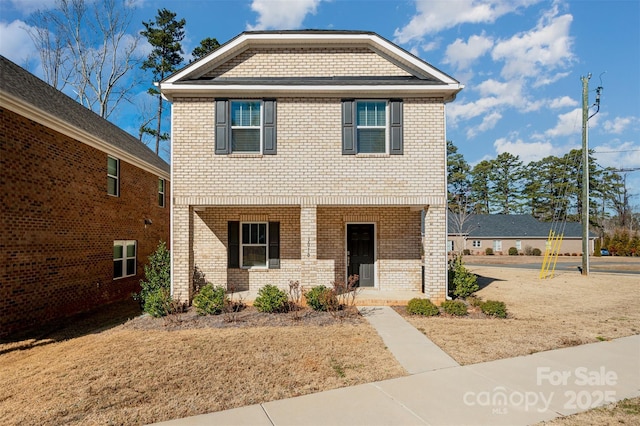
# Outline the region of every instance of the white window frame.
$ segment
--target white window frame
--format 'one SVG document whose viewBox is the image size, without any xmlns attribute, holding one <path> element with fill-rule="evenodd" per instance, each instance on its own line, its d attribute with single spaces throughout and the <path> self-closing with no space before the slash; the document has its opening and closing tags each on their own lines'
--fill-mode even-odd
<svg viewBox="0 0 640 426">
<path fill-rule="evenodd" d="M 493 248 L 494 252 L 501 252 L 502 250 L 502 240 L 493 240 Z"/>
<path fill-rule="evenodd" d="M 107 178 L 108 176 L 107 182 L 110 178 L 115 180 L 115 189 L 116 193 L 111 195 L 107 185 L 107 191 L 108 195 L 116 197 L 120 197 L 120 160 L 117 158 L 112 156 L 108 156 L 107 165 Z M 109 164 L 109 159 L 116 160 L 116 175 L 110 174 L 108 170 Z"/>
<path fill-rule="evenodd" d="M 158 190 L 158 202 L 159 206 L 164 208 L 166 205 L 166 200 L 165 196 L 166 190 L 166 180 L 162 178 L 158 178 L 158 185 L 159 183 Z M 162 184 L 162 190 L 160 190 L 160 181 Z"/>
<path fill-rule="evenodd" d="M 269 222 L 255 221 L 248 221 L 246 222 L 240 222 L 239 237 L 239 245 L 240 251 L 239 255 L 240 259 L 240 268 L 245 269 L 269 269 Z M 263 267 L 262 265 L 256 266 L 252 265 L 244 266 L 244 247 L 262 247 L 265 247 L 265 264 Z M 254 225 L 252 224 L 265 225 L 265 243 L 244 243 L 243 232 L 244 234 L 244 225 Z"/>
<path fill-rule="evenodd" d="M 230 100 L 229 107 L 229 119 L 232 124 L 233 122 L 233 104 L 242 102 L 243 103 L 258 102 L 260 109 L 260 122 L 259 126 L 237 126 L 231 125 L 231 134 L 229 140 L 231 154 L 262 154 L 264 146 L 263 128 L 264 126 L 264 102 L 260 99 L 236 99 L 234 100 Z M 259 151 L 234 151 L 233 146 L 233 133 L 234 129 L 259 129 Z"/>
<path fill-rule="evenodd" d="M 515 248 L 520 251 L 521 249 L 522 251 L 522 244 L 521 240 L 516 240 L 515 244 Z"/>
<path fill-rule="evenodd" d="M 481 240 L 473 240 L 472 245 L 473 248 L 481 248 Z"/>
<path fill-rule="evenodd" d="M 454 250 L 454 241 L 452 240 L 447 240 L 447 252 L 453 252 Z"/>
<path fill-rule="evenodd" d="M 361 155 L 374 155 L 389 154 L 389 136 L 390 116 L 389 99 L 357 99 L 355 102 L 355 115 L 356 139 L 355 143 L 356 147 L 356 154 Z M 370 126 L 360 125 L 358 122 L 358 103 L 379 103 L 384 101 L 385 107 L 385 126 Z M 358 130 L 361 129 L 382 129 L 383 127 L 385 131 L 385 147 L 384 152 L 363 152 L 359 151 L 360 145 Z"/>
<path fill-rule="evenodd" d="M 113 263 L 114 261 L 114 270 L 115 268 L 115 261 L 122 261 L 122 275 L 117 277 L 116 276 L 115 271 L 114 273 L 113 280 L 117 280 L 137 275 L 137 240 L 114 240 L 113 247 L 122 246 L 122 257 L 116 258 L 114 253 Z M 133 259 L 135 265 L 133 274 L 127 274 L 127 261 Z M 134 256 L 127 256 L 127 247 L 132 245 L 134 246 Z"/>
</svg>

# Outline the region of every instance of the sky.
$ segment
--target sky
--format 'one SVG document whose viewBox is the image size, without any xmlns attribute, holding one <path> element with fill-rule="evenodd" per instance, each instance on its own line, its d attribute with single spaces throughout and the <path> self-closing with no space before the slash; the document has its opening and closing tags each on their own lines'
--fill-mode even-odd
<svg viewBox="0 0 640 426">
<path fill-rule="evenodd" d="M 622 169 L 640 168 L 640 0 L 575 0 L 571 1 L 511 0 L 167 0 L 133 0 L 136 12 L 130 32 L 134 34 L 142 29 L 142 21 L 152 21 L 158 9 L 166 8 L 186 20 L 186 36 L 182 44 L 186 57 L 203 38 L 212 37 L 223 43 L 248 30 L 310 29 L 359 30 L 376 32 L 461 82 L 465 87 L 454 102 L 447 105 L 447 138 L 453 142 L 471 165 L 505 152 L 518 155 L 525 164 L 552 155 L 561 156 L 582 144 L 582 77 L 589 75 L 589 104 L 595 104 L 596 87 L 602 86 L 600 111 L 589 120 L 589 148 L 594 149 L 597 164 Z M 24 28 L 31 12 L 53 6 L 56 0 L 0 0 L 0 54 L 38 74 L 37 56 L 32 42 Z M 627 173 L 628 188 L 636 195 L 631 205 L 640 205 L 640 174 L 640 170 Z M 130 114 L 121 114 L 114 121 L 126 130 L 136 129 Z"/>
</svg>

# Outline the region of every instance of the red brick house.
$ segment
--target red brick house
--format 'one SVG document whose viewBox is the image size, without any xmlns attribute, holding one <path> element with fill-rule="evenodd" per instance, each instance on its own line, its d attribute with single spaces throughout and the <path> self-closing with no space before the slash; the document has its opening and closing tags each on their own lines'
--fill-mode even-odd
<svg viewBox="0 0 640 426">
<path fill-rule="evenodd" d="M 168 241 L 170 220 L 170 167 L 136 138 L 102 118 L 7 59 L 0 57 L 0 338 L 21 329 L 36 327 L 52 319 L 66 316 L 130 297 L 132 292 L 138 291 L 145 264 L 160 240 Z"/>
</svg>

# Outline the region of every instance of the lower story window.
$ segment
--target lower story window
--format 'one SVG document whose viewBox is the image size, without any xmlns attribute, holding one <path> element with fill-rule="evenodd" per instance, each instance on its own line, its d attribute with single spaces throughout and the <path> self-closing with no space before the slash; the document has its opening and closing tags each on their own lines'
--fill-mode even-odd
<svg viewBox="0 0 640 426">
<path fill-rule="evenodd" d="M 493 243 L 493 250 L 497 252 L 503 251 L 502 250 L 502 241 L 500 240 L 494 240 Z"/>
<path fill-rule="evenodd" d="M 515 246 L 517 250 L 522 250 L 522 247 L 521 240 L 516 240 Z"/>
<path fill-rule="evenodd" d="M 266 223 L 242 223 L 241 230 L 241 263 L 242 267 L 267 267 L 268 228 Z"/>
<path fill-rule="evenodd" d="M 481 240 L 473 240 L 473 247 L 476 248 L 480 248 L 481 246 Z"/>
<path fill-rule="evenodd" d="M 113 247 L 113 257 L 114 261 L 113 268 L 113 275 L 114 279 L 132 276 L 136 275 L 136 264 L 137 244 L 135 240 L 115 240 Z"/>
<path fill-rule="evenodd" d="M 447 243 L 447 248 L 448 252 L 452 252 L 454 249 L 454 242 L 452 240 L 448 240 Z"/>
</svg>

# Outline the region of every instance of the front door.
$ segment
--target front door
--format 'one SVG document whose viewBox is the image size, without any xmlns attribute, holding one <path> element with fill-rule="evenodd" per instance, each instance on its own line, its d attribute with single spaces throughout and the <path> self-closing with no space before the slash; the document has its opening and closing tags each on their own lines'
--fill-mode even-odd
<svg viewBox="0 0 640 426">
<path fill-rule="evenodd" d="M 375 229 L 374 224 L 347 224 L 347 270 L 349 276 L 356 274 L 360 276 L 357 285 L 361 287 L 373 287 L 375 282 L 374 278 L 375 248 Z"/>
</svg>

